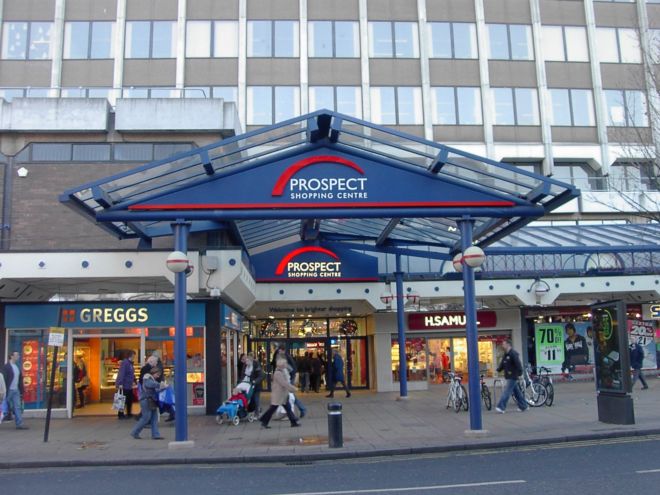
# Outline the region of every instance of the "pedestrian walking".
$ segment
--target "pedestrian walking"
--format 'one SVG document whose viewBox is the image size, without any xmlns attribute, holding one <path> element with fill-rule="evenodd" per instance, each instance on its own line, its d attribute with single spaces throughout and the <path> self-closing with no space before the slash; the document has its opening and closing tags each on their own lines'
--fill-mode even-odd
<svg viewBox="0 0 660 495">
<path fill-rule="evenodd" d="M 311 358 L 308 352 L 305 352 L 301 359 L 298 367 L 299 371 L 300 381 L 300 389 L 302 393 L 309 392 L 311 388 L 310 386 L 311 366 Z"/>
<path fill-rule="evenodd" d="M 297 372 L 297 366 L 294 359 L 286 351 L 285 345 L 281 344 L 278 349 L 273 359 L 273 369 L 277 369 L 276 363 L 278 359 L 285 359 L 287 363 L 286 368 L 290 377 L 290 383 L 294 386 Z M 300 412 L 300 417 L 302 418 L 307 414 L 307 409 L 297 396 L 295 396 L 295 407 L 299 407 L 298 408 Z"/>
<path fill-rule="evenodd" d="M 326 397 L 330 398 L 334 397 L 334 392 L 338 383 L 341 383 L 346 393 L 347 398 L 351 396 L 350 390 L 345 378 L 344 371 L 344 362 L 338 350 L 333 350 L 333 357 L 329 367 L 329 387 L 330 393 Z"/>
<path fill-rule="evenodd" d="M 23 376 L 20 368 L 17 364 L 20 356 L 18 352 L 14 351 L 10 355 L 9 361 L 5 365 L 2 370 L 4 380 L 7 391 L 6 398 L 8 413 L 13 414 L 15 422 L 16 429 L 22 430 L 29 429 L 23 423 L 21 402 L 24 392 Z"/>
<path fill-rule="evenodd" d="M 133 387 L 135 383 L 135 375 L 133 361 L 134 361 L 135 351 L 129 350 L 126 358 L 122 360 L 115 383 L 116 389 L 125 396 L 125 411 L 118 411 L 118 419 L 123 419 L 132 417 L 133 391 Z"/>
<path fill-rule="evenodd" d="M 78 398 L 79 403 L 77 407 L 81 408 L 85 407 L 85 390 L 89 387 L 90 382 L 88 374 L 84 360 L 82 356 L 76 356 L 76 362 L 74 366 L 74 371 L 75 387 L 77 392 Z M 74 398 L 75 401 L 75 395 Z"/>
<path fill-rule="evenodd" d="M 289 393 L 295 393 L 297 389 L 290 381 L 287 368 L 287 360 L 283 357 L 279 357 L 276 361 L 276 367 L 272 377 L 271 392 L 271 404 L 269 408 L 260 419 L 262 428 L 270 428 L 269 423 L 273 415 L 279 406 L 283 406 L 292 426 L 290 427 L 298 427 L 300 424 L 294 414 L 289 403 Z"/>
<path fill-rule="evenodd" d="M 496 411 L 500 413 L 505 413 L 508 401 L 512 394 L 518 404 L 519 411 L 523 411 L 527 410 L 528 406 L 523 394 L 518 385 L 518 378 L 522 375 L 523 369 L 519 354 L 514 350 L 510 339 L 506 339 L 503 344 L 505 353 L 497 369 L 498 373 L 503 370 L 506 381 L 506 383 L 500 399 L 496 407 Z"/>
<path fill-rule="evenodd" d="M 2 423 L 6 410 L 6 404 L 5 400 L 6 396 L 6 387 L 4 378 L 4 374 L 0 372 L 0 424 Z"/>
<path fill-rule="evenodd" d="M 310 376 L 310 386 L 312 390 L 317 393 L 320 391 L 321 378 L 322 374 L 322 362 L 317 353 L 315 357 L 310 357 L 310 365 L 311 369 Z"/>
<path fill-rule="evenodd" d="M 156 366 L 151 368 L 150 372 L 145 374 L 143 378 L 142 389 L 142 396 L 140 399 L 141 417 L 130 433 L 133 438 L 140 439 L 140 433 L 147 424 L 150 424 L 152 439 L 157 440 L 163 439 L 158 428 L 158 393 L 167 387 L 166 382 L 157 382 L 162 374 L 161 370 Z"/>
<path fill-rule="evenodd" d="M 258 360 L 254 358 L 253 352 L 241 355 L 241 365 L 242 375 L 239 375 L 240 380 L 249 384 L 253 387 L 253 391 L 251 401 L 253 405 L 253 409 L 258 416 L 260 413 L 260 396 L 262 389 L 262 383 L 265 377 L 265 374 Z"/>
<path fill-rule="evenodd" d="M 633 379 L 631 389 L 633 388 L 638 379 L 642 384 L 642 390 L 645 390 L 649 388 L 642 371 L 644 356 L 644 352 L 642 346 L 640 345 L 637 337 L 633 336 L 633 341 L 630 347 L 630 365 L 632 369 Z"/>
</svg>

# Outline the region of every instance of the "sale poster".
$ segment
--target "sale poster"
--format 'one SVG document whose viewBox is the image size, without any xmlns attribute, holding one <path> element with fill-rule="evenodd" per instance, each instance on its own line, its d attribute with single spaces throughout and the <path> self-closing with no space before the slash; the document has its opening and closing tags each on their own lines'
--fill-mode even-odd
<svg viewBox="0 0 660 495">
<path fill-rule="evenodd" d="M 549 323 L 545 324 L 535 324 L 536 361 L 537 367 L 545 367 L 550 369 L 552 374 L 561 372 L 562 364 L 564 361 L 564 325 L 560 323 Z"/>
<path fill-rule="evenodd" d="M 550 369 L 552 373 L 559 373 L 563 371 L 575 372 L 576 366 L 585 365 L 592 365 L 594 361 L 593 331 L 590 322 L 559 322 L 557 323 L 543 323 L 535 324 L 535 342 L 537 366 L 543 366 Z"/>
<path fill-rule="evenodd" d="M 644 369 L 657 369 L 657 359 L 655 337 L 655 321 L 628 320 L 628 331 L 629 343 L 631 344 L 636 341 L 642 346 L 644 357 L 642 367 Z"/>
<path fill-rule="evenodd" d="M 38 376 L 39 354 L 39 340 L 24 340 L 22 346 L 22 367 L 24 390 L 23 398 L 25 402 L 33 402 L 37 400 Z"/>
</svg>

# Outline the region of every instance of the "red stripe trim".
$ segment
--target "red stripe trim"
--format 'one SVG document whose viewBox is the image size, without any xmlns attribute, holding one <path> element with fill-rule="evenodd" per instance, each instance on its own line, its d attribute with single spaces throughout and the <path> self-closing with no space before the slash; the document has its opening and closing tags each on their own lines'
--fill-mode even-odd
<svg viewBox="0 0 660 495">
<path fill-rule="evenodd" d="M 376 208 L 409 207 L 421 208 L 426 207 L 506 207 L 515 206 L 515 202 L 507 201 L 413 201 L 409 202 L 381 202 L 341 203 L 267 203 L 233 204 L 210 203 L 206 204 L 172 204 L 150 205 L 137 205 L 129 206 L 128 210 L 137 211 L 182 210 L 237 210 L 260 209 L 290 209 L 299 208 L 303 209 L 338 208 Z"/>
<path fill-rule="evenodd" d="M 327 283 L 338 282 L 373 282 L 378 281 L 378 277 L 352 278 L 290 278 L 292 279 L 284 277 L 280 278 L 259 278 L 255 280 L 258 282 L 293 282 L 291 283 L 302 282 L 308 283 L 311 282 Z"/>
<path fill-rule="evenodd" d="M 278 275 L 282 275 L 285 267 L 290 260 L 295 257 L 301 254 L 308 252 L 315 252 L 322 253 L 328 255 L 334 259 L 339 260 L 339 257 L 333 252 L 327 249 L 321 247 L 315 246 L 309 246 L 305 247 L 299 248 L 289 253 L 281 260 L 276 269 L 275 274 Z"/>
<path fill-rule="evenodd" d="M 281 175 L 276 182 L 272 192 L 272 196 L 281 196 L 290 178 L 303 168 L 318 163 L 337 163 L 351 168 L 364 175 L 363 169 L 353 162 L 338 156 L 326 155 L 320 155 L 300 160 L 287 168 Z"/>
</svg>

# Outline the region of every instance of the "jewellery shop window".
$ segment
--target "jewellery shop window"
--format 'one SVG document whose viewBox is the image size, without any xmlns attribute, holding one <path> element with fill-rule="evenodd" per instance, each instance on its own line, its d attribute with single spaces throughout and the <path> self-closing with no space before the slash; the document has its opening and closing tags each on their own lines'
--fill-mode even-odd
<svg viewBox="0 0 660 495">
<path fill-rule="evenodd" d="M 407 381 L 427 381 L 427 365 L 426 338 L 421 337 L 419 338 L 411 338 L 405 340 L 405 349 L 407 364 Z M 400 374 L 399 345 L 397 338 L 392 338 L 391 351 L 392 372 L 394 381 L 398 383 Z"/>
<path fill-rule="evenodd" d="M 204 405 L 205 362 L 204 355 L 204 328 L 188 326 L 186 330 L 186 373 L 188 405 Z M 161 358 L 164 369 L 164 377 L 170 384 L 174 384 L 174 373 L 175 365 L 174 342 L 175 330 L 173 326 L 169 328 L 148 328 L 146 338 L 146 357 L 156 354 Z"/>
<path fill-rule="evenodd" d="M 53 360 L 53 347 L 47 346 L 49 330 L 44 329 L 38 330 L 9 330 L 8 354 L 19 351 L 19 365 L 23 375 L 24 393 L 23 397 L 25 409 L 43 409 L 47 407 L 48 392 L 47 375 L 47 364 L 49 370 Z M 59 347 L 56 362 L 56 370 L 53 397 L 53 408 L 66 408 L 67 365 L 66 364 L 67 348 L 66 343 L 63 347 Z M 65 343 L 67 337 L 65 333 Z"/>
</svg>

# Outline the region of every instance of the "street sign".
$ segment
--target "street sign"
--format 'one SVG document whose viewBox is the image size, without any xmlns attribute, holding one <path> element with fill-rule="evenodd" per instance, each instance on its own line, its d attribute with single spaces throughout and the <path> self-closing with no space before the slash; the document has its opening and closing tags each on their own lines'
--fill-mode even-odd
<svg viewBox="0 0 660 495">
<path fill-rule="evenodd" d="M 63 347 L 64 343 L 65 328 L 61 327 L 50 327 L 49 330 L 48 346 Z"/>
</svg>

